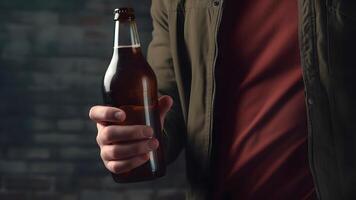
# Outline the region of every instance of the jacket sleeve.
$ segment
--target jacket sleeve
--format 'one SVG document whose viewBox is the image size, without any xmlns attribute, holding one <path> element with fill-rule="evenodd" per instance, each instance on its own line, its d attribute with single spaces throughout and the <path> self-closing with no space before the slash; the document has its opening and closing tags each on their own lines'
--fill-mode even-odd
<svg viewBox="0 0 356 200">
<path fill-rule="evenodd" d="M 147 58 L 157 77 L 158 85 L 159 95 L 168 95 L 172 97 L 174 101 L 172 108 L 168 113 L 165 120 L 163 131 L 164 150 L 167 163 L 170 163 L 176 159 L 183 148 L 185 142 L 186 130 L 181 107 L 173 65 L 170 44 L 168 13 L 167 4 L 170 0 L 152 0 L 151 10 L 151 14 L 153 22 L 153 29 L 152 40 L 149 46 Z"/>
</svg>

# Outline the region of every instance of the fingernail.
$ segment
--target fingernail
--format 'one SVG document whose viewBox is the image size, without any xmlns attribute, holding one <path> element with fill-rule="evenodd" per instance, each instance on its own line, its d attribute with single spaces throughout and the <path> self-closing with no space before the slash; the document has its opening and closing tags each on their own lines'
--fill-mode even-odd
<svg viewBox="0 0 356 200">
<path fill-rule="evenodd" d="M 152 137 L 153 135 L 153 131 L 151 127 L 146 127 L 143 132 L 143 135 L 146 137 Z"/>
<path fill-rule="evenodd" d="M 152 139 L 148 141 L 148 146 L 149 150 L 154 150 L 158 147 L 158 143 L 156 139 Z"/>
<path fill-rule="evenodd" d="M 114 118 L 121 120 L 122 118 L 122 113 L 120 111 L 116 111 L 118 112 L 115 112 L 114 116 L 116 117 Z"/>
</svg>

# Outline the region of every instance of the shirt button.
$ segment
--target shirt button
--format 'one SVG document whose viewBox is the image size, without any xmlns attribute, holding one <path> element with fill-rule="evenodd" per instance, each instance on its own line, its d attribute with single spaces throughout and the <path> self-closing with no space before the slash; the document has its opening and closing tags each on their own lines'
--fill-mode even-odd
<svg viewBox="0 0 356 200">
<path fill-rule="evenodd" d="M 220 1 L 219 0 L 215 0 L 213 3 L 214 6 L 216 7 L 220 5 Z"/>
</svg>

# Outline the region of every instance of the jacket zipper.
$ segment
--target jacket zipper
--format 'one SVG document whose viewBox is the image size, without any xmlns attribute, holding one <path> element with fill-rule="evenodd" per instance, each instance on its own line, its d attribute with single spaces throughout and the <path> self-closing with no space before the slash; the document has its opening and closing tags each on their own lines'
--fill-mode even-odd
<svg viewBox="0 0 356 200">
<path fill-rule="evenodd" d="M 215 69 L 218 56 L 218 34 L 221 22 L 222 15 L 223 11 L 223 0 L 220 0 L 220 7 L 218 11 L 218 18 L 216 22 L 216 27 L 214 31 L 215 33 L 215 42 L 214 40 L 215 50 L 212 65 L 211 73 L 212 77 L 212 90 L 210 114 L 209 135 L 209 140 L 208 155 L 208 159 L 209 163 L 208 164 L 210 170 L 211 168 L 212 155 L 213 135 L 213 126 L 214 110 L 215 96 L 216 90 L 215 73 Z"/>
<path fill-rule="evenodd" d="M 308 139 L 311 145 L 310 146 L 309 153 L 310 159 L 310 165 L 311 171 L 314 181 L 315 190 L 319 200 L 321 200 L 321 197 L 318 182 L 318 178 L 317 178 L 315 166 L 314 161 L 314 154 L 313 149 L 314 143 L 312 120 L 310 114 L 311 116 L 311 106 L 308 105 L 309 92 L 307 92 L 306 95 L 306 106 L 308 118 L 308 132 L 309 130 L 308 136 L 309 134 Z M 315 50 L 316 46 L 315 43 L 316 37 L 315 35 L 316 31 L 315 16 L 316 18 L 315 3 L 314 1 L 310 1 L 312 19 L 307 19 L 311 21 L 312 30 L 312 34 L 311 32 L 312 38 L 312 48 L 314 49 L 313 54 L 313 59 L 314 59 L 312 63 L 317 66 L 316 59 L 316 54 Z M 305 69 L 307 74 L 306 80 L 303 80 L 306 88 L 308 84 L 309 86 L 309 79 L 310 75 L 307 69 Z M 297 34 L 301 34 L 301 31 L 300 33 Z"/>
</svg>

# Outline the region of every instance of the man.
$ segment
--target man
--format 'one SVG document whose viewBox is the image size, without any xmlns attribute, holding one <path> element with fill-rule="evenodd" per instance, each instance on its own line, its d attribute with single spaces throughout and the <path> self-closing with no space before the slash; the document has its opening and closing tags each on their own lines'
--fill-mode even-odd
<svg viewBox="0 0 356 200">
<path fill-rule="evenodd" d="M 356 105 L 356 94 L 354 90 L 356 65 L 354 49 L 356 45 L 356 2 L 344 0 L 304 0 L 294 1 L 270 0 L 244 1 L 222 0 L 153 0 L 151 10 L 154 28 L 153 39 L 149 48 L 148 58 L 158 77 L 161 119 L 166 135 L 167 161 L 174 160 L 182 148 L 186 149 L 187 170 L 189 185 L 188 199 L 317 199 L 356 199 L 356 127 L 355 123 Z M 107 126 L 101 122 L 125 120 L 125 113 L 117 108 L 94 106 L 90 112 L 90 117 L 97 122 L 98 130 L 97 139 L 105 165 L 111 172 L 120 173 L 133 169 L 147 161 L 147 152 L 160 146 L 156 140 L 148 139 L 153 131 L 144 126 Z M 129 141 L 133 139 L 146 139 L 140 142 L 110 145 L 114 141 Z"/>
</svg>

